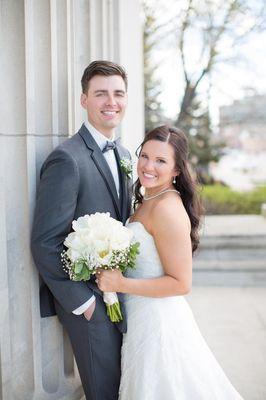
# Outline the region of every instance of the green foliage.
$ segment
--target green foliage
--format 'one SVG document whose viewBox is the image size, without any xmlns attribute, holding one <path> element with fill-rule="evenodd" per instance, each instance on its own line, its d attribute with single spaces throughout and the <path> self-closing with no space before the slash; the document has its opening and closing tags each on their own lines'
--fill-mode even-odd
<svg viewBox="0 0 266 400">
<path fill-rule="evenodd" d="M 88 269 L 86 260 L 78 260 L 77 262 L 73 264 L 74 279 L 72 280 L 79 281 L 83 280 L 85 281 L 90 279 L 91 272 Z"/>
<path fill-rule="evenodd" d="M 233 190 L 228 187 L 220 185 L 207 185 L 203 187 L 201 195 L 206 214 L 208 215 L 221 214 L 260 214 L 261 210 L 261 205 L 266 202 L 266 186 L 260 187 L 249 192 L 238 192 Z"/>
<path fill-rule="evenodd" d="M 125 261 L 119 263 L 119 268 L 122 273 L 124 273 L 127 269 L 128 268 L 135 268 L 135 264 L 136 258 L 139 253 L 139 242 L 135 242 L 130 245 L 129 252 L 127 256 Z"/>
<path fill-rule="evenodd" d="M 179 120 L 178 126 L 188 134 L 190 154 L 190 161 L 197 173 L 199 181 L 204 184 L 208 183 L 208 179 L 210 179 L 209 172 L 209 163 L 213 161 L 218 162 L 221 156 L 224 143 L 220 140 L 219 140 L 213 135 L 210 116 L 208 106 L 204 105 L 196 95 L 191 102 L 191 105 L 183 120 Z"/>
<path fill-rule="evenodd" d="M 139 253 L 139 241 L 131 244 L 128 251 L 121 257 L 121 251 L 113 252 L 114 265 L 110 265 L 102 268 L 109 269 L 120 267 L 118 268 L 123 274 L 127 268 L 135 268 L 135 264 L 136 258 Z M 81 280 L 85 281 L 89 280 L 91 276 L 96 271 L 88 269 L 88 261 L 84 259 L 80 259 L 73 263 L 68 258 L 65 254 L 65 260 L 68 263 L 72 280 L 77 281 L 81 281 Z M 120 261 L 117 260 L 120 258 Z"/>
<path fill-rule="evenodd" d="M 134 268 L 135 266 L 135 262 L 136 258 L 139 253 L 139 249 L 140 243 L 138 242 L 134 242 L 130 247 L 129 259 L 128 266 L 130 268 Z"/>
</svg>

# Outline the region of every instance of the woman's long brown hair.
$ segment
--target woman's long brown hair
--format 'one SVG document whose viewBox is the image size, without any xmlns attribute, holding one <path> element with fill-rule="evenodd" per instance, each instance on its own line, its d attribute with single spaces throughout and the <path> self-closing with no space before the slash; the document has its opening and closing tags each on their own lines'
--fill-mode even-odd
<svg viewBox="0 0 266 400">
<path fill-rule="evenodd" d="M 174 149 L 176 167 L 180 174 L 176 178 L 176 182 L 172 184 L 180 194 L 182 201 L 190 220 L 191 226 L 191 232 L 190 234 L 192 246 L 192 253 L 197 249 L 199 242 L 199 229 L 200 221 L 203 211 L 198 195 L 198 187 L 196 182 L 192 177 L 189 170 L 188 157 L 188 141 L 186 135 L 179 129 L 164 125 L 156 128 L 148 133 L 146 135 L 144 140 L 136 152 L 137 156 L 139 155 L 145 143 L 151 140 L 156 140 L 169 143 Z M 138 178 L 134 186 L 134 192 L 135 196 L 134 205 L 134 209 L 139 204 L 143 202 L 143 197 L 140 191 L 141 185 Z"/>
</svg>

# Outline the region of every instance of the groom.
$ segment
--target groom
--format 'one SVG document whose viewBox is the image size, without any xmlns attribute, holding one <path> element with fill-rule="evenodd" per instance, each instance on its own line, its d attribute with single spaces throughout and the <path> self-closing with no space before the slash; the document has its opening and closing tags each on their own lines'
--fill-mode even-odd
<svg viewBox="0 0 266 400">
<path fill-rule="evenodd" d="M 95 282 L 72 282 L 63 270 L 60 255 L 63 249 L 63 242 L 71 230 L 72 221 L 83 215 L 98 212 L 109 212 L 112 217 L 125 223 L 129 215 L 131 200 L 129 193 L 130 182 L 120 166 L 120 161 L 123 157 L 130 158 L 129 152 L 114 140 L 114 131 L 123 118 L 127 104 L 127 75 L 120 65 L 107 61 L 94 61 L 85 69 L 81 82 L 82 86 L 81 105 L 87 112 L 87 119 L 76 134 L 55 149 L 48 157 L 42 167 L 39 187 L 37 193 L 36 207 L 32 235 L 32 252 L 34 260 L 42 278 L 40 290 L 41 317 L 50 316 L 56 314 L 69 334 L 85 394 L 87 400 L 117 400 L 120 377 L 120 354 L 122 334 L 126 329 L 125 321 L 115 325 L 108 319 L 104 302 Z"/>
</svg>

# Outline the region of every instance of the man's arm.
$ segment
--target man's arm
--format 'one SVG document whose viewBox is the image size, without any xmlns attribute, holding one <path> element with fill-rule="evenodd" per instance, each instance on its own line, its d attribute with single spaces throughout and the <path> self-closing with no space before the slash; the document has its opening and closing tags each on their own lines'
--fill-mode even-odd
<svg viewBox="0 0 266 400">
<path fill-rule="evenodd" d="M 40 182 L 37 193 L 36 206 L 33 225 L 31 245 L 33 257 L 36 265 L 45 282 L 57 300 L 67 312 L 71 312 L 86 302 L 93 294 L 85 282 L 75 282 L 70 280 L 68 275 L 62 270 L 61 254 L 63 247 L 63 242 L 70 231 L 76 207 L 79 184 L 79 172 L 78 167 L 74 159 L 64 151 L 56 150 L 49 156 L 42 169 Z"/>
</svg>

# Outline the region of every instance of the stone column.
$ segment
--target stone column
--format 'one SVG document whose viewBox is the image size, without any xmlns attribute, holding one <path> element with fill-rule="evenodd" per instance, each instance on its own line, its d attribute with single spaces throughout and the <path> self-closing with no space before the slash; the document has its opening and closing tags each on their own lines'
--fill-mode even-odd
<svg viewBox="0 0 266 400">
<path fill-rule="evenodd" d="M 40 166 L 51 150 L 79 128 L 85 116 L 79 104 L 81 74 L 86 65 L 94 59 L 108 59 L 120 62 L 128 67 L 130 84 L 138 82 L 139 93 L 130 88 L 135 110 L 129 107 L 129 115 L 121 131 L 124 143 L 129 139 L 130 148 L 136 147 L 143 134 L 143 103 L 141 67 L 141 44 L 139 8 L 139 1 L 123 0 L 0 0 L 0 40 L 1 60 L 0 101 L 0 267 L 1 274 L 0 287 L 0 400 L 72 400 L 81 399 L 83 392 L 68 338 L 56 317 L 41 319 L 39 313 L 39 295 L 38 274 L 32 261 L 29 248 L 30 233 Z M 126 42 L 129 38 L 135 48 L 134 58 Z M 130 32 L 121 21 L 130 20 Z M 135 29 L 137 40 L 133 35 Z"/>
</svg>

